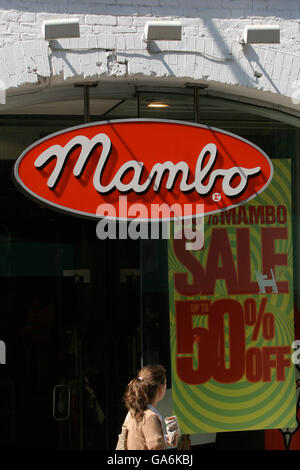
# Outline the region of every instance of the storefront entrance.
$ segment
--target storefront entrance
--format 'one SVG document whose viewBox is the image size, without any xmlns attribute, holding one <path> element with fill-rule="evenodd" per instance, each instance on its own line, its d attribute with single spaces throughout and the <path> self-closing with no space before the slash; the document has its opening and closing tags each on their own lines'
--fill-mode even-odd
<svg viewBox="0 0 300 470">
<path fill-rule="evenodd" d="M 98 240 L 96 233 L 97 222 L 53 211 L 29 200 L 14 187 L 11 172 L 15 161 L 24 149 L 46 135 L 82 123 L 82 116 L 62 115 L 22 115 L 22 109 L 18 114 L 1 116 L 0 123 L 0 271 L 1 293 L 0 338 L 0 449 L 114 449 L 125 411 L 122 405 L 122 396 L 127 383 L 136 373 L 142 364 L 161 363 L 168 369 L 168 390 L 172 386 L 170 378 L 169 294 L 168 269 L 168 241 L 159 239 L 139 240 Z M 176 92 L 144 93 L 134 94 L 103 115 L 92 115 L 93 121 L 134 117 L 184 120 L 192 122 L 198 113 L 198 122 L 235 133 L 261 147 L 272 159 L 293 158 L 292 174 L 297 175 L 298 128 L 290 116 L 273 115 L 273 110 L 247 105 L 236 101 L 201 95 L 201 106 L 195 114 L 192 90 L 187 89 Z M 264 431 L 256 432 L 234 432 L 217 433 L 217 448 L 244 447 L 263 448 Z M 298 229 L 298 185 L 292 184 L 293 215 L 294 285 L 295 305 L 299 304 L 298 278 L 299 278 L 297 233 Z M 169 104 L 164 110 L 151 110 L 147 103 L 154 98 L 166 98 Z M 81 88 L 77 100 L 82 104 Z"/>
<path fill-rule="evenodd" d="M 2 192 L 11 195 L 10 206 L 2 213 L 1 238 L 1 280 L 2 290 L 1 327 L 1 340 L 6 344 L 6 364 L 0 366 L 0 411 L 1 423 L 0 447 L 10 449 L 107 449 L 114 447 L 124 413 L 122 397 L 126 384 L 139 368 L 141 359 L 140 328 L 139 242 L 128 240 L 99 240 L 96 235 L 96 222 L 70 217 L 50 211 L 38 206 L 13 189 L 9 177 L 9 166 L 2 160 L 2 175 L 6 174 L 6 187 Z"/>
</svg>

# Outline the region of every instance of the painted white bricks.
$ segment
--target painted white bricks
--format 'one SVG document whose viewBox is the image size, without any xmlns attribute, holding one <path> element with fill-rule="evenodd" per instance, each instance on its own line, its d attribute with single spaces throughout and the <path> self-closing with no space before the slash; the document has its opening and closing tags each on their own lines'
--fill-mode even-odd
<svg viewBox="0 0 300 470">
<path fill-rule="evenodd" d="M 210 80 L 225 84 L 239 85 L 284 95 L 290 96 L 293 83 L 300 79 L 300 0 L 80 0 L 28 0 L 0 0 L 0 78 L 8 87 L 37 86 L 43 78 L 48 79 L 52 76 L 56 83 L 69 79 L 74 81 L 86 78 L 138 79 L 169 78 L 183 80 Z M 46 19 L 79 18 L 81 35 L 79 39 L 57 41 L 58 48 L 73 49 L 72 51 L 54 51 L 42 37 L 42 24 Z M 182 41 L 158 42 L 147 45 L 143 40 L 144 25 L 149 19 L 164 20 L 176 19 L 182 22 Z M 281 29 L 281 44 L 242 46 L 239 42 L 243 29 L 246 24 L 279 24 Z M 261 78 L 255 77 L 255 70 L 263 74 Z M 81 49 L 91 49 L 82 53 Z"/>
<path fill-rule="evenodd" d="M 95 25 L 93 24 L 116 26 L 117 24 L 117 17 L 115 16 L 94 15 L 93 15 L 86 15 L 85 18 L 85 22 L 86 24 Z"/>
</svg>

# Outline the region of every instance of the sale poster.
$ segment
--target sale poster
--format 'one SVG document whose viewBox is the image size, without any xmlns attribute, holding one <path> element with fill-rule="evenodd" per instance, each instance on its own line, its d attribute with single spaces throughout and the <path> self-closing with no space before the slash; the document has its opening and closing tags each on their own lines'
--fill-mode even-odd
<svg viewBox="0 0 300 470">
<path fill-rule="evenodd" d="M 272 160 L 275 175 L 266 190 L 245 204 L 217 213 L 207 215 L 204 219 L 204 247 L 196 251 L 186 249 L 186 239 L 171 239 L 169 243 L 169 290 L 173 412 L 178 417 L 182 433 L 189 434 L 197 433 L 287 428 L 296 426 L 295 367 L 291 360 L 294 337 L 293 302 L 293 264 L 291 198 L 291 160 Z"/>
<path fill-rule="evenodd" d="M 295 352 L 295 384 L 297 404 L 296 405 L 296 425 L 293 427 L 286 427 L 278 429 L 271 429 L 265 430 L 265 450 L 282 450 L 287 451 L 300 450 L 300 370 L 298 348 Z M 300 341 L 300 312 L 295 303 L 294 306 L 294 322 L 295 340 L 296 342 Z"/>
</svg>

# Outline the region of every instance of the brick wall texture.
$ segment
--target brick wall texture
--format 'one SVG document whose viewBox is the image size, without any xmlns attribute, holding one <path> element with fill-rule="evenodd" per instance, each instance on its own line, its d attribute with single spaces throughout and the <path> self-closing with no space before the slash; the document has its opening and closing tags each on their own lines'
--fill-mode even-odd
<svg viewBox="0 0 300 470">
<path fill-rule="evenodd" d="M 6 89 L 17 87 L 33 87 L 51 79 L 55 83 L 87 79 L 152 80 L 164 78 L 175 81 L 209 80 L 229 85 L 238 85 L 291 97 L 300 79 L 300 0 L 58 0 L 0 0 L 0 81 Z M 42 38 L 42 24 L 46 19 L 78 18 L 80 25 L 80 39 L 61 39 L 50 43 Z M 182 22 L 182 41 L 158 41 L 146 43 L 143 38 L 145 23 L 150 20 L 176 20 Z M 281 44 L 240 45 L 240 40 L 244 25 L 261 24 L 279 25 L 281 30 Z"/>
</svg>

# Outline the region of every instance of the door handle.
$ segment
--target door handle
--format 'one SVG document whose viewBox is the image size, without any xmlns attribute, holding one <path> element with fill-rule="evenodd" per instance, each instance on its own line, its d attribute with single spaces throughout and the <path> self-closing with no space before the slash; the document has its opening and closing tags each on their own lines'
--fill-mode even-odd
<svg viewBox="0 0 300 470">
<path fill-rule="evenodd" d="M 58 421 L 68 420 L 70 416 L 70 398 L 71 394 L 69 385 L 59 384 L 54 387 L 53 392 L 53 418 Z"/>
</svg>

